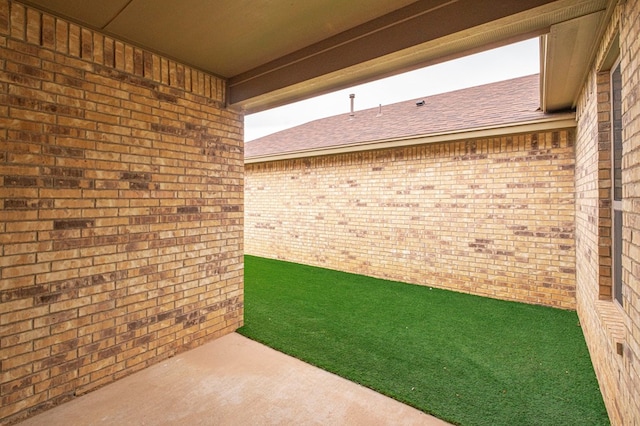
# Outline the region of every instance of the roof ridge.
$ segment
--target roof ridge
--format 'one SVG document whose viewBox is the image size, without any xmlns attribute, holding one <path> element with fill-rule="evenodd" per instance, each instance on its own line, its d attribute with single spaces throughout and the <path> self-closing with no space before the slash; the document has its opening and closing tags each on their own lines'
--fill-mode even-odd
<svg viewBox="0 0 640 426">
<path fill-rule="evenodd" d="M 530 75 L 516 77 L 505 80 L 500 80 L 461 88 L 450 91 L 436 93 L 402 101 L 386 104 L 381 104 L 384 106 L 391 106 L 408 103 L 414 103 L 420 101 L 442 96 L 449 96 L 476 89 L 481 89 L 490 86 L 494 87 L 498 85 L 512 82 L 516 80 L 521 80 L 528 79 L 534 76 L 538 77 L 540 73 L 528 74 Z M 360 112 L 378 110 L 379 107 L 374 107 L 354 112 Z M 345 114 L 337 114 L 341 116 Z"/>
<path fill-rule="evenodd" d="M 389 139 L 408 138 L 437 133 L 451 133 L 470 128 L 501 126 L 506 124 L 538 120 L 550 116 L 539 110 L 539 73 L 483 84 L 385 105 L 382 114 L 378 114 L 379 107 L 369 108 L 357 111 L 355 119 L 350 119 L 352 113 L 348 112 L 318 119 L 245 143 L 245 158 L 353 144 Z"/>
</svg>

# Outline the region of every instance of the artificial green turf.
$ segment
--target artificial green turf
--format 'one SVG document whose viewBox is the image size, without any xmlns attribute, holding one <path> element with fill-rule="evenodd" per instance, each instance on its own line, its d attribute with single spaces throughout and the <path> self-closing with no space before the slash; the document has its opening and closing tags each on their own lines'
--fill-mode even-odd
<svg viewBox="0 0 640 426">
<path fill-rule="evenodd" d="M 245 326 L 238 330 L 241 334 L 346 378 L 359 383 L 453 423 L 464 425 L 602 425 L 609 423 L 576 313 L 551 308 L 497 300 L 425 287 L 394 282 L 268 259 L 245 256 Z"/>
</svg>

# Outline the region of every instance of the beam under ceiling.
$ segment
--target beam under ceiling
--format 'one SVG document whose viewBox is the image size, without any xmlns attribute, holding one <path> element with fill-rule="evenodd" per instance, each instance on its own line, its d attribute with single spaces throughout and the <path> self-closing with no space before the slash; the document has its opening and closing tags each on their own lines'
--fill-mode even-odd
<svg viewBox="0 0 640 426">
<path fill-rule="evenodd" d="M 229 103 L 241 107 L 246 113 L 251 113 L 391 75 L 463 56 L 480 51 L 548 33 L 552 25 L 603 10 L 606 6 L 607 0 L 563 1 L 508 1 L 485 3 L 471 0 L 433 2 L 421 1 L 375 20 L 229 79 L 230 94 Z"/>
</svg>

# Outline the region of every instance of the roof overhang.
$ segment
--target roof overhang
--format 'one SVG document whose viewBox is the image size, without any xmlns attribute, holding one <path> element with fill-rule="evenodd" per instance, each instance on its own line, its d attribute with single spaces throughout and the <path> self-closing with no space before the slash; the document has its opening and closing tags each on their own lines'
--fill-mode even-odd
<svg viewBox="0 0 640 426">
<path fill-rule="evenodd" d="M 248 112 L 255 112 L 327 92 L 516 41 L 556 31 L 557 47 L 550 44 L 545 48 L 554 58 L 563 57 L 564 37 L 572 32 L 563 30 L 565 23 L 603 11 L 612 0 L 509 0 L 486 2 L 475 0 L 350 0 L 261 1 L 251 0 L 109 0 L 16 0 L 36 7 L 226 79 L 229 85 L 228 104 Z M 548 69 L 550 88 L 557 77 L 553 58 Z"/>
<path fill-rule="evenodd" d="M 406 46 L 406 40 L 398 40 L 393 46 L 387 39 L 394 39 L 380 34 L 390 30 L 383 26 L 375 32 L 361 35 L 341 44 L 337 41 L 327 48 L 324 44 L 314 46 L 250 72 L 234 77 L 230 80 L 231 96 L 230 102 L 238 104 L 247 112 L 255 112 L 331 91 L 468 55 L 480 51 L 547 34 L 553 26 L 603 10 L 606 6 L 607 0 L 595 0 L 577 1 L 572 0 L 547 3 L 537 7 L 525 2 L 501 2 L 524 7 L 519 13 L 513 7 L 509 13 L 501 16 L 497 12 L 489 18 L 481 14 L 486 20 L 470 19 L 478 12 L 479 2 L 448 1 L 446 6 L 411 18 L 416 21 L 409 27 L 404 21 L 393 24 L 399 32 L 420 33 L 422 41 Z M 391 46 L 381 57 L 379 50 L 365 58 L 360 52 L 367 52 L 367 43 Z M 420 32 L 424 28 L 431 28 L 431 32 Z M 460 23 L 460 27 L 455 27 L 452 22 Z M 565 41 L 558 39 L 559 46 Z"/>
<path fill-rule="evenodd" d="M 541 94 L 541 107 L 544 112 L 560 111 L 575 108 L 579 92 L 587 76 L 590 64 L 594 61 L 597 50 L 598 44 L 616 2 L 602 2 L 602 10 L 588 14 L 552 25 L 549 32 L 540 38 Z"/>
<path fill-rule="evenodd" d="M 462 140 L 469 140 L 498 137 L 508 135 L 556 130 L 577 127 L 575 113 L 560 113 L 544 119 L 532 121 L 466 129 L 448 132 L 419 135 L 407 138 L 395 138 L 373 141 L 369 141 L 331 147 L 326 147 L 314 149 L 309 149 L 245 158 L 244 164 L 250 164 L 311 157 L 393 148 Z"/>
</svg>

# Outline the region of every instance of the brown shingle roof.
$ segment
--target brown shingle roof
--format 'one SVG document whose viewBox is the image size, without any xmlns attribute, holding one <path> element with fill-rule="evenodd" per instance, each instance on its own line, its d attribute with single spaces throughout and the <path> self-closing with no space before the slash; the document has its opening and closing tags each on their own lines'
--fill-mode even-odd
<svg viewBox="0 0 640 426">
<path fill-rule="evenodd" d="M 383 106 L 381 116 L 378 108 L 356 111 L 353 120 L 347 113 L 313 121 L 245 143 L 245 158 L 273 155 L 312 149 L 335 147 L 357 143 L 394 139 L 398 139 L 489 127 L 540 120 L 552 116 L 539 111 L 539 74 L 469 88 L 446 93 Z M 419 101 L 424 101 L 424 105 L 416 106 Z"/>
</svg>

